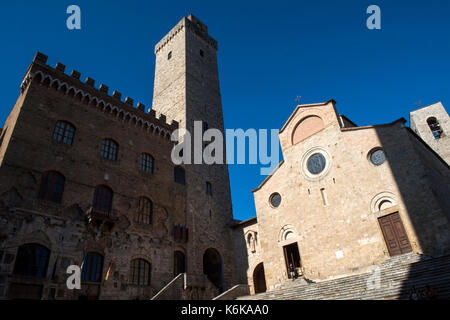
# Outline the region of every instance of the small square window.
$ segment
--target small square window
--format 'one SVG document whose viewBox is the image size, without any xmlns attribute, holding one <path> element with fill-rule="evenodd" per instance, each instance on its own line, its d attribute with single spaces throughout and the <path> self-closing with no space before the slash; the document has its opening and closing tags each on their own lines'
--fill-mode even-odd
<svg viewBox="0 0 450 320">
<path fill-rule="evenodd" d="M 200 56 L 203 57 L 204 55 L 203 49 L 202 51 L 200 48 Z"/>
<path fill-rule="evenodd" d="M 172 56 L 172 52 L 171 50 L 168 54 L 168 58 L 166 59 L 170 60 Z"/>
</svg>

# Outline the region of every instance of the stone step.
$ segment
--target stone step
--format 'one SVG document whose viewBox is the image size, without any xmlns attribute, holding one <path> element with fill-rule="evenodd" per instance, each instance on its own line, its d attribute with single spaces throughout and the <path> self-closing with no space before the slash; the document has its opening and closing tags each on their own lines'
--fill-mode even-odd
<svg viewBox="0 0 450 320">
<path fill-rule="evenodd" d="M 305 283 L 297 280 L 293 281 L 289 280 L 280 287 L 269 292 L 259 294 L 251 296 L 240 297 L 237 299 L 247 299 L 251 300 L 264 299 L 299 299 L 303 300 L 332 299 L 338 300 L 361 299 L 408 299 L 410 288 L 414 285 L 417 290 L 422 290 L 428 284 L 436 290 L 440 299 L 446 298 L 450 298 L 450 256 L 435 258 L 428 257 L 415 254 L 407 254 L 400 256 L 392 257 L 380 265 L 380 287 L 376 289 L 368 290 L 367 285 L 367 281 L 374 273 L 372 272 L 330 280 L 312 283 Z"/>
</svg>

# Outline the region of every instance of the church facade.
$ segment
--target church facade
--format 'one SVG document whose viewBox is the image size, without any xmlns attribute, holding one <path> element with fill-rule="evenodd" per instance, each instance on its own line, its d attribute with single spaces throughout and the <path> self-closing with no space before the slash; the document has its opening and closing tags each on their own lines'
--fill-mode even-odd
<svg viewBox="0 0 450 320">
<path fill-rule="evenodd" d="M 284 159 L 273 172 L 253 192 L 257 216 L 234 226 L 239 269 L 242 280 L 250 285 L 252 293 L 274 289 L 290 278 L 290 266 L 298 274 L 311 281 L 321 281 L 370 271 L 389 257 L 410 252 L 436 257 L 448 254 L 450 250 L 450 170 L 444 159 L 445 151 L 440 156 L 437 152 L 446 148 L 443 140 L 439 150 L 435 151 L 418 134 L 434 135 L 437 128 L 426 123 L 438 117 L 442 121 L 438 130 L 442 140 L 448 132 L 448 120 L 440 103 L 423 109 L 425 116 L 411 116 L 411 126 L 421 128 L 416 131 L 405 126 L 405 118 L 386 124 L 360 127 L 336 111 L 334 100 L 321 103 L 298 105 L 279 133 L 280 141 Z"/>
</svg>

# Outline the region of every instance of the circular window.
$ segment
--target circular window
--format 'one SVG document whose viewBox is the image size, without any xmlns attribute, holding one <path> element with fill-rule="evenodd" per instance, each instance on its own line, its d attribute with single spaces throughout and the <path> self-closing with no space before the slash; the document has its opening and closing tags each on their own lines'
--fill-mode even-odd
<svg viewBox="0 0 450 320">
<path fill-rule="evenodd" d="M 326 160 L 322 153 L 316 153 L 314 154 L 308 158 L 307 163 L 307 168 L 310 173 L 316 175 L 322 172 L 325 168 L 326 164 Z"/>
<path fill-rule="evenodd" d="M 377 149 L 370 154 L 370 160 L 374 165 L 378 166 L 384 163 L 386 160 L 385 154 L 383 150 L 381 149 Z"/>
<path fill-rule="evenodd" d="M 321 179 L 330 171 L 331 165 L 332 160 L 330 155 L 326 149 L 321 147 L 314 147 L 309 150 L 302 156 L 301 163 L 301 169 L 304 177 L 311 181 L 317 181 Z"/>
<path fill-rule="evenodd" d="M 269 201 L 270 201 L 271 206 L 276 208 L 277 207 L 280 205 L 281 201 L 281 195 L 278 193 L 273 193 L 270 197 Z"/>
</svg>

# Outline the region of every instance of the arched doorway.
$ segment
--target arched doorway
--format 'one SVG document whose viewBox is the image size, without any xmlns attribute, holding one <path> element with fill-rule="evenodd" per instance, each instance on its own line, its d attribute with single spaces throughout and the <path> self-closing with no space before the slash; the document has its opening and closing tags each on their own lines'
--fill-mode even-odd
<svg viewBox="0 0 450 320">
<path fill-rule="evenodd" d="M 253 274 L 253 282 L 254 286 L 255 294 L 259 293 L 266 292 L 266 283 L 265 279 L 264 266 L 262 262 L 255 267 Z"/>
<path fill-rule="evenodd" d="M 177 250 L 177 251 L 174 252 L 174 275 L 175 277 L 181 273 L 185 273 L 186 271 L 185 256 L 183 252 Z"/>
<path fill-rule="evenodd" d="M 222 261 L 221 257 L 219 253 L 216 249 L 210 248 L 205 251 L 203 258 L 203 272 L 208 278 L 219 290 L 221 293 L 223 290 L 223 286 L 222 265 Z"/>
</svg>

